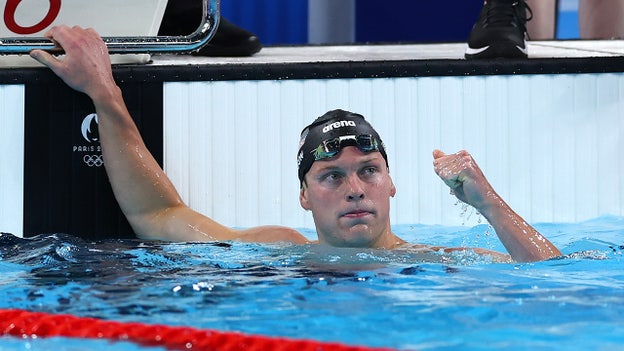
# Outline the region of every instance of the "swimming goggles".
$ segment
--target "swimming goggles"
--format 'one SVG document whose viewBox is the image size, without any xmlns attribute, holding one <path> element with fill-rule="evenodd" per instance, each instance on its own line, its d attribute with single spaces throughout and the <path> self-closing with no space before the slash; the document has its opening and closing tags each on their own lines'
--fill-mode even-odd
<svg viewBox="0 0 624 351">
<path fill-rule="evenodd" d="M 380 151 L 379 141 L 373 136 L 369 134 L 363 134 L 359 135 L 346 135 L 323 141 L 313 152 L 315 161 L 331 158 L 335 156 L 346 146 L 356 146 L 361 151 L 366 153 L 374 151 Z"/>
</svg>

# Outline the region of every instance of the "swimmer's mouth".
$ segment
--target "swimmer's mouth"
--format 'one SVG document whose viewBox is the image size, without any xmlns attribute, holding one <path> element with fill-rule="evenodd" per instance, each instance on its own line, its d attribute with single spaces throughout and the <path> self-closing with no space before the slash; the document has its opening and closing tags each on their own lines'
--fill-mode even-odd
<svg viewBox="0 0 624 351">
<path fill-rule="evenodd" d="M 345 212 L 341 214 L 341 217 L 352 218 L 361 218 L 370 215 L 374 214 L 372 213 L 374 212 L 370 211 L 358 209 L 359 210 L 353 210 Z"/>
</svg>

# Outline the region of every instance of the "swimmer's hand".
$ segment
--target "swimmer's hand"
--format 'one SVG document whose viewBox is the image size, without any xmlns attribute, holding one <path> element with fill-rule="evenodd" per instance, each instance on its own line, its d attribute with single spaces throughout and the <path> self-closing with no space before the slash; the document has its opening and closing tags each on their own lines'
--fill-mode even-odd
<svg viewBox="0 0 624 351">
<path fill-rule="evenodd" d="M 453 154 L 446 154 L 439 150 L 433 150 L 433 156 L 434 160 L 433 163 L 436 174 L 450 187 L 451 191 L 459 200 L 472 206 L 481 211 L 493 197 L 497 197 L 492 187 L 475 161 L 467 151 L 463 150 Z"/>
<path fill-rule="evenodd" d="M 75 90 L 85 93 L 92 98 L 96 98 L 98 93 L 105 92 L 116 86 L 112 74 L 111 63 L 106 45 L 96 31 L 90 28 L 86 29 L 77 26 L 71 27 L 61 25 L 52 28 L 44 35 L 49 38 L 66 53 L 64 57 L 57 57 L 48 52 L 41 50 L 32 50 L 29 55 L 39 62 L 48 67 L 68 85 Z"/>
<path fill-rule="evenodd" d="M 453 154 L 446 154 L 439 150 L 434 150 L 433 154 L 435 171 L 446 184 L 451 188 L 451 192 L 460 200 L 476 208 L 488 221 L 505 247 L 515 261 L 520 262 L 538 261 L 560 256 L 561 252 L 548 240 L 511 209 L 507 203 L 495 192 L 470 154 L 463 150 Z"/>
</svg>

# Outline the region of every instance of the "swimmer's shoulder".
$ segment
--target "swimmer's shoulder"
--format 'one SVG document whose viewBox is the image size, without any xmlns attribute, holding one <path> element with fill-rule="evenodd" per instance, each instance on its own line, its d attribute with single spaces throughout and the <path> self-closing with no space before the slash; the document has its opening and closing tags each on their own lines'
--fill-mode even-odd
<svg viewBox="0 0 624 351">
<path fill-rule="evenodd" d="M 283 226 L 268 225 L 266 226 L 261 226 L 245 229 L 239 231 L 236 240 L 251 242 L 263 242 L 267 243 L 272 242 L 288 242 L 296 244 L 307 244 L 311 242 L 298 231 L 292 228 Z"/>
</svg>

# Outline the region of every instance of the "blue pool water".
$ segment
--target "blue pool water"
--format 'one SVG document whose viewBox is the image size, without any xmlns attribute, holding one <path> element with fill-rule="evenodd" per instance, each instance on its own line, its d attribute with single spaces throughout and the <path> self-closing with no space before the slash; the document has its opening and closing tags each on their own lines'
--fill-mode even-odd
<svg viewBox="0 0 624 351">
<path fill-rule="evenodd" d="M 448 255 L 420 255 L 404 252 L 326 248 L 318 246 L 268 245 L 237 243 L 205 244 L 160 243 L 129 240 L 91 243 L 65 234 L 41 235 L 33 239 L 22 239 L 9 235 L 0 236 L 0 308 L 13 308 L 116 320 L 184 326 L 267 335 L 341 342 L 346 344 L 414 350 L 552 350 L 617 350 L 624 344 L 624 217 L 605 216 L 590 221 L 567 224 L 539 224 L 535 226 L 562 250 L 566 257 L 546 262 L 519 264 L 501 264 L 467 253 Z M 395 233 L 412 242 L 451 246 L 468 245 L 504 250 L 492 232 L 485 224 L 470 228 L 415 225 L 394 227 Z M 112 343 L 103 340 L 23 339 L 0 337 L 0 350 L 75 350 L 94 349 L 127 350 L 160 350 L 124 342 Z"/>
</svg>

